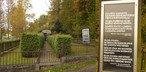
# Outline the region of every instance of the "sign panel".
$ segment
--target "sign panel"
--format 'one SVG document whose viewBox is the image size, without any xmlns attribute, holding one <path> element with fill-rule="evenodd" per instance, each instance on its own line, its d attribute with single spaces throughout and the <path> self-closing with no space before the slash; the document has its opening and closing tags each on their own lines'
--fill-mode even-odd
<svg viewBox="0 0 146 72">
<path fill-rule="evenodd" d="M 83 44 L 89 44 L 90 42 L 90 40 L 89 29 L 82 29 L 82 40 Z"/>
<path fill-rule="evenodd" d="M 102 4 L 101 9 L 101 19 L 100 44 L 100 67 L 99 72 L 136 72 L 137 61 L 137 46 L 138 22 L 138 0 L 113 0 L 115 1 L 110 0 L 110 1 L 105 0 L 100 4 Z"/>
</svg>

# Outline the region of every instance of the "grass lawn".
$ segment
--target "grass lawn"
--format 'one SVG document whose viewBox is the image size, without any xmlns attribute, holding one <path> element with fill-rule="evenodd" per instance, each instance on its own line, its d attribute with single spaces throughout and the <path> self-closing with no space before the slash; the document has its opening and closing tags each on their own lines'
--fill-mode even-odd
<svg viewBox="0 0 146 72">
<path fill-rule="evenodd" d="M 3 40 L 1 41 L 0 39 L 0 43 L 3 42 L 7 42 L 12 40 Z"/>
<path fill-rule="evenodd" d="M 95 65 L 96 64 L 96 60 L 90 60 L 82 63 L 74 64 L 69 64 L 71 65 L 67 64 L 65 66 L 65 64 L 60 66 L 54 67 L 50 68 L 52 69 L 42 68 L 40 72 L 63 72 L 67 70 L 70 70 L 82 68 L 86 67 L 90 65 Z"/>
<path fill-rule="evenodd" d="M 31 64 L 29 63 L 35 63 L 37 59 L 38 58 L 26 58 L 22 57 L 21 53 L 20 48 L 19 48 L 15 49 L 15 50 L 10 52 L 10 53 L 5 54 L 1 56 L 0 57 L 0 65 L 5 65 L 18 64 L 29 64 L 27 63 Z"/>
</svg>

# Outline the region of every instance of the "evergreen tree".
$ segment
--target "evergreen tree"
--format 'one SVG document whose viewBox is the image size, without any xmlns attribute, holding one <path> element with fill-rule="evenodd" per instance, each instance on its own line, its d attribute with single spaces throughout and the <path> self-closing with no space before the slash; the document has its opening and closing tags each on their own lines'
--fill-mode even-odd
<svg viewBox="0 0 146 72">
<path fill-rule="evenodd" d="M 63 30 L 62 31 L 62 26 L 59 20 L 57 19 L 55 23 L 53 29 L 52 27 L 52 31 L 54 31 L 58 33 L 62 32 Z"/>
</svg>

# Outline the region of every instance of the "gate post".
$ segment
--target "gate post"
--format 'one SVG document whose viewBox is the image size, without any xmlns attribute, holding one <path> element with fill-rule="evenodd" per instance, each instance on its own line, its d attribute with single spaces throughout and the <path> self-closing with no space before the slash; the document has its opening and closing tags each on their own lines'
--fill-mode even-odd
<svg viewBox="0 0 146 72">
<path fill-rule="evenodd" d="M 64 48 L 64 44 L 62 42 L 61 47 L 61 52 L 60 56 L 61 58 L 61 62 L 64 63 L 66 58 L 65 55 Z"/>
<path fill-rule="evenodd" d="M 39 53 L 37 61 L 35 67 L 35 71 L 39 72 L 40 68 L 40 60 L 41 52 L 43 51 L 39 51 Z"/>
</svg>

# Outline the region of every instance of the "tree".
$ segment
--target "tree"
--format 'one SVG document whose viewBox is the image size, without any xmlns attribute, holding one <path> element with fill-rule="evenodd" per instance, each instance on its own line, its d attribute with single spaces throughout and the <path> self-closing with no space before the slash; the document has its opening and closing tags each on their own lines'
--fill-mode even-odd
<svg viewBox="0 0 146 72">
<path fill-rule="evenodd" d="M 72 27 L 75 16 L 73 15 L 75 14 L 73 6 L 74 2 L 73 4 L 74 0 L 63 0 L 61 4 L 60 15 L 60 22 L 61 22 L 63 26 L 62 26 L 64 34 L 65 33 L 69 33 L 67 34 L 72 33 L 73 30 Z"/>
<path fill-rule="evenodd" d="M 90 30 L 90 34 L 91 38 L 97 38 L 99 25 L 99 1 L 95 0 L 52 0 L 51 3 L 51 11 L 48 13 L 49 23 L 50 26 L 55 26 L 51 28 L 54 28 L 56 25 L 56 20 L 58 19 L 60 24 L 62 28 L 62 30 L 60 30 L 64 33 L 70 34 L 76 37 L 81 37 L 83 27 L 84 28 L 89 28 Z"/>
<path fill-rule="evenodd" d="M 3 12 L 4 13 L 3 11 L 3 6 L 2 8 L 3 2 L 4 1 L 0 0 L 0 40 L 2 40 L 3 33 L 3 29 L 4 23 L 3 25 L 4 21 L 3 16 L 4 18 L 3 14 L 4 16 Z"/>
<path fill-rule="evenodd" d="M 51 0 L 51 9 L 50 7 L 51 10 L 48 14 L 49 20 L 49 24 L 53 27 L 51 27 L 53 31 L 55 26 L 55 30 L 57 28 L 56 25 L 57 24 L 61 24 L 60 20 L 60 16 L 59 12 L 60 14 L 61 2 L 63 0 Z M 59 23 L 57 23 L 57 22 L 58 22 Z"/>
<path fill-rule="evenodd" d="M 30 27 L 28 29 L 29 32 L 38 33 L 40 29 L 39 25 L 36 19 L 34 22 L 35 23 L 30 23 Z"/>
<path fill-rule="evenodd" d="M 81 27 L 80 31 L 81 33 L 81 29 L 85 28 L 89 28 L 90 30 L 90 34 L 91 38 L 96 38 L 97 36 L 98 21 L 99 21 L 98 18 L 100 16 L 97 15 L 98 11 L 96 6 L 98 6 L 96 2 L 96 0 L 76 0 L 74 6 L 75 4 L 74 8 L 75 6 L 75 11 L 76 15 L 75 13 L 76 17 L 74 23 L 75 24 L 79 24 L 80 28 Z M 79 25 L 74 25 L 77 26 Z"/>
<path fill-rule="evenodd" d="M 7 34 L 8 32 L 8 38 L 9 40 L 10 30 L 10 25 L 11 27 L 10 22 L 10 18 L 9 20 L 10 13 L 15 4 L 14 1 L 15 0 L 6 0 L 7 6 L 7 22 L 8 26 L 7 24 L 8 28 L 7 27 L 8 31 Z"/>
<path fill-rule="evenodd" d="M 26 21 L 29 22 L 29 21 L 34 19 L 35 14 L 29 11 L 33 8 L 33 7 L 31 3 L 30 4 L 30 0 L 22 0 L 23 2 L 24 9 L 26 13 Z"/>
<path fill-rule="evenodd" d="M 46 24 L 47 23 L 48 17 L 47 15 L 41 15 L 39 19 L 39 26 L 42 26 Z"/>
<path fill-rule="evenodd" d="M 142 38 L 144 39 L 142 39 L 144 43 L 146 40 L 146 1 L 144 0 L 142 0 L 142 23 L 141 21 L 142 25 Z"/>
<path fill-rule="evenodd" d="M 12 28 L 12 35 L 18 38 L 20 38 L 21 33 L 25 32 L 26 30 L 26 19 L 25 12 L 23 4 L 23 1 L 22 0 L 18 0 L 17 6 L 13 8 L 11 12 L 10 13 L 10 21 Z"/>
<path fill-rule="evenodd" d="M 62 26 L 59 20 L 56 20 L 56 21 L 53 28 L 52 27 L 52 31 L 54 31 L 58 33 L 62 32 Z"/>
</svg>

